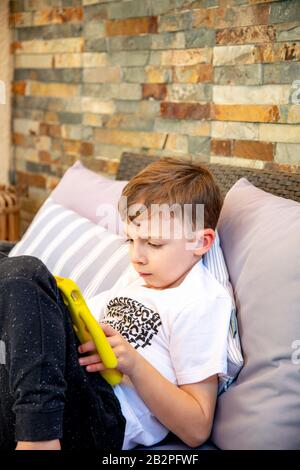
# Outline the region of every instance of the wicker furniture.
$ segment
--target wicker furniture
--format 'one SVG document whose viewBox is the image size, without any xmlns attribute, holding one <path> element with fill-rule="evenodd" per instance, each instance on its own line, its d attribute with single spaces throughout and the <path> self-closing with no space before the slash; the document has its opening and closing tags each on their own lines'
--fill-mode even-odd
<svg viewBox="0 0 300 470">
<path fill-rule="evenodd" d="M 0 240 L 13 241 L 17 241 L 19 238 L 19 218 L 20 212 L 19 201 L 16 192 L 15 188 L 10 186 L 0 185 Z"/>
<path fill-rule="evenodd" d="M 292 175 L 284 173 L 272 171 L 265 171 L 219 165 L 207 165 L 215 177 L 224 195 L 240 177 L 245 177 L 255 185 L 264 190 L 279 196 L 291 199 L 300 202 L 300 175 Z M 124 153 L 122 156 L 118 171 L 116 178 L 118 180 L 129 180 L 149 163 L 158 159 L 158 157 L 151 157 L 143 155 Z M 179 439 L 170 434 L 163 442 L 156 445 L 150 450 L 186 450 L 187 448 Z M 8 242 L 0 243 L 0 251 L 8 253 L 14 244 Z M 208 449 L 217 449 L 211 442 L 206 442 L 201 448 L 201 450 Z"/>
<path fill-rule="evenodd" d="M 224 196 L 227 192 L 238 179 L 245 177 L 256 186 L 275 195 L 294 200 L 300 202 L 300 174 L 291 174 L 275 171 L 260 170 L 216 164 L 207 164 L 207 166 L 213 174 L 221 189 Z M 147 156 L 130 153 L 124 153 L 121 159 L 116 178 L 118 180 L 129 180 L 146 166 L 150 163 L 158 159 L 158 157 Z"/>
<path fill-rule="evenodd" d="M 290 174 L 277 171 L 270 171 L 228 166 L 229 165 L 207 164 L 208 168 L 212 171 L 224 195 L 239 178 L 245 177 L 256 186 L 275 195 L 294 200 L 300 202 L 300 174 Z M 148 156 L 144 155 L 124 152 L 122 156 L 116 177 L 117 180 L 129 180 L 146 166 L 150 163 L 158 159 L 159 157 Z M 6 241 L 0 241 L 0 251 L 8 254 L 14 243 Z"/>
</svg>

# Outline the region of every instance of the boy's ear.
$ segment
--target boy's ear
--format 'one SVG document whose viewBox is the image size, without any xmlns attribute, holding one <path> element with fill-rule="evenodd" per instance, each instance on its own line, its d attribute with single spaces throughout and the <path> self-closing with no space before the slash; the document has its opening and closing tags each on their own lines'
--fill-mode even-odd
<svg viewBox="0 0 300 470">
<path fill-rule="evenodd" d="M 208 252 L 214 242 L 215 238 L 215 232 L 213 229 L 207 228 L 202 230 L 197 234 L 197 244 L 194 250 L 194 254 L 197 256 L 201 256 L 207 252 Z"/>
</svg>

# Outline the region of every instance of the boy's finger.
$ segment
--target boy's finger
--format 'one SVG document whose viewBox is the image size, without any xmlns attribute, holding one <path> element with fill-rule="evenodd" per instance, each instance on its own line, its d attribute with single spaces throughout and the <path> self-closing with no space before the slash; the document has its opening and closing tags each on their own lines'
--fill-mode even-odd
<svg viewBox="0 0 300 470">
<path fill-rule="evenodd" d="M 88 365 L 86 368 L 87 371 L 90 372 L 97 372 L 104 371 L 106 369 L 105 367 L 102 363 L 98 363 L 96 364 Z"/>
<path fill-rule="evenodd" d="M 79 360 L 80 365 L 85 365 L 97 363 L 101 362 L 100 358 L 98 354 L 92 354 L 94 355 L 89 355 L 85 357 L 81 357 Z"/>
<path fill-rule="evenodd" d="M 101 326 L 106 336 L 112 336 L 118 334 L 118 333 L 113 327 L 106 323 L 100 323 Z"/>
<path fill-rule="evenodd" d="M 114 348 L 120 344 L 120 343 L 124 341 L 120 335 L 115 335 L 113 336 L 107 337 L 107 339 L 111 347 Z"/>
<path fill-rule="evenodd" d="M 95 350 L 96 349 L 95 345 L 93 341 L 89 341 L 85 343 L 84 343 L 78 347 L 78 351 L 81 353 L 90 352 Z"/>
</svg>

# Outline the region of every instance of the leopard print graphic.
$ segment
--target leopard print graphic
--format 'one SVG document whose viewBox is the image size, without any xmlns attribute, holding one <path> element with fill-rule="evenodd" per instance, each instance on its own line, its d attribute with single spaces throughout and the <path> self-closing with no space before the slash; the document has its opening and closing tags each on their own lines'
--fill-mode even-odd
<svg viewBox="0 0 300 470">
<path fill-rule="evenodd" d="M 125 297 L 115 297 L 108 302 L 106 315 L 102 322 L 109 324 L 121 334 L 136 350 L 140 347 L 144 348 L 146 346 L 151 344 L 153 336 L 157 334 L 159 326 L 162 324 L 159 314 L 137 301 L 133 299 Z"/>
</svg>

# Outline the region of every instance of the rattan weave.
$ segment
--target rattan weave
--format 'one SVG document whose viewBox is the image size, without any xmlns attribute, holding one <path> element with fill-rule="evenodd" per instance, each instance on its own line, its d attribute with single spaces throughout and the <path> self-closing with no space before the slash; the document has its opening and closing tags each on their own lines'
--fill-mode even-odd
<svg viewBox="0 0 300 470">
<path fill-rule="evenodd" d="M 236 167 L 227 165 L 213 164 L 206 164 L 213 174 L 217 181 L 224 196 L 238 179 L 245 177 L 256 186 L 275 195 L 294 200 L 300 202 L 300 174 L 291 174 L 283 172 L 252 169 L 241 167 Z M 155 161 L 160 157 L 155 157 L 129 153 L 123 153 L 120 162 L 116 178 L 118 180 L 129 180 L 151 162 Z"/>
</svg>

